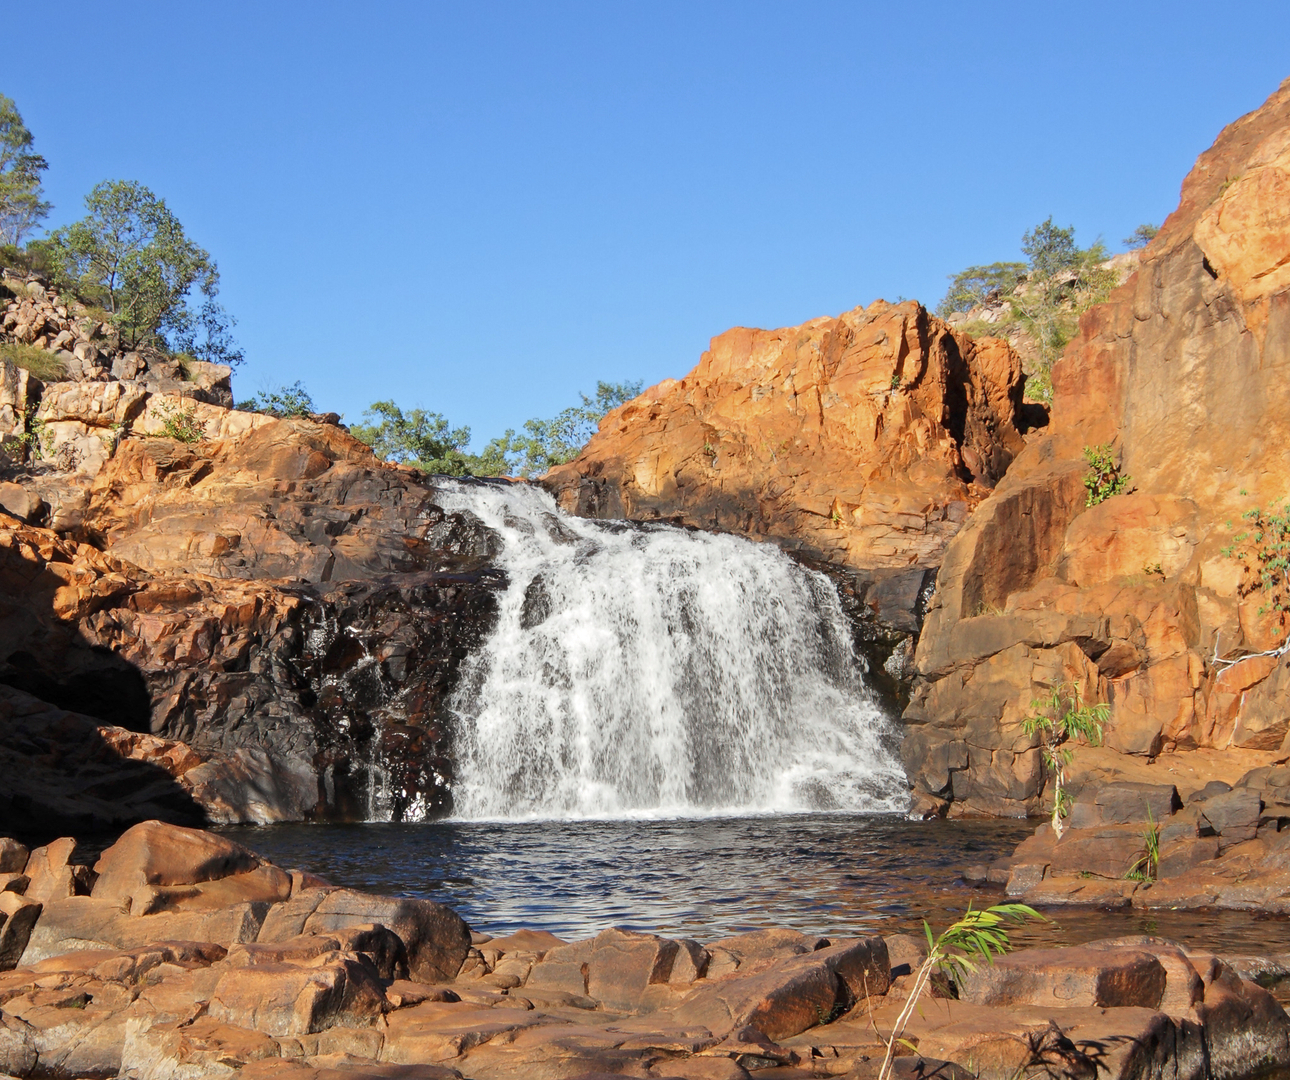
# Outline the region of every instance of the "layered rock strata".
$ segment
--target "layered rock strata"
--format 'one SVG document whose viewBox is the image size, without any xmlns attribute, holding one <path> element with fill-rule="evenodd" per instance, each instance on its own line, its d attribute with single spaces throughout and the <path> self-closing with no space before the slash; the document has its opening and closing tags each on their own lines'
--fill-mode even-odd
<svg viewBox="0 0 1290 1080">
<path fill-rule="evenodd" d="M 130 829 L 90 867 L 76 863 L 70 839 L 32 851 L 0 838 L 0 1070 L 11 1076 L 272 1077 L 308 1080 L 372 1077 L 464 1078 L 633 1076 L 690 1080 L 742 1080 L 768 1069 L 779 1078 L 874 1077 L 924 954 L 919 940 L 899 935 L 833 940 L 772 928 L 707 943 L 615 929 L 576 943 L 526 929 L 498 939 L 473 931 L 450 909 L 427 900 L 379 897 L 338 887 L 300 870 L 284 871 L 221 836 L 149 822 Z M 1241 1076 L 1290 1064 L 1290 1020 L 1274 998 L 1219 958 L 1150 937 L 1012 953 L 925 998 L 911 1019 L 897 1075 L 1002 1078 L 1030 1073 L 1060 1076 Z"/>
<path fill-rule="evenodd" d="M 1106 744 L 1117 753 L 1147 759 L 1212 747 L 1235 754 L 1288 753 L 1286 623 L 1253 573 L 1226 552 L 1239 533 L 1242 515 L 1254 507 L 1280 507 L 1290 493 L 1290 403 L 1285 375 L 1290 357 L 1290 87 L 1284 85 L 1262 108 L 1228 127 L 1185 179 L 1180 205 L 1145 252 L 1137 273 L 1081 321 L 1079 335 L 1053 369 L 1053 418 L 1044 435 L 1027 446 L 947 549 L 919 647 L 903 756 L 923 811 L 1018 815 L 1039 811 L 1044 786 L 1036 740 L 1022 731 L 1033 702 L 1060 684 L 1078 688 L 1084 702 L 1109 702 Z M 1111 446 L 1126 491 L 1090 506 L 1085 448 Z"/>
<path fill-rule="evenodd" d="M 915 302 L 879 303 L 780 330 L 733 329 L 717 337 L 689 376 L 664 381 L 611 413 L 579 457 L 542 478 L 565 510 L 587 516 L 667 521 L 772 541 L 806 560 L 836 572 L 870 619 L 898 635 L 917 632 L 927 587 L 949 540 L 1022 448 L 1022 377 L 1019 359 L 1005 342 L 957 334 Z"/>
</svg>

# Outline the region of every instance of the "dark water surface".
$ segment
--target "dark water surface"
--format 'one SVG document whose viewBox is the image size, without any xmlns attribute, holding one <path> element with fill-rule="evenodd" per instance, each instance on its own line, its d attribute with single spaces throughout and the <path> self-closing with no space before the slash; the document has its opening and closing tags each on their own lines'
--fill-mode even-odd
<svg viewBox="0 0 1290 1080">
<path fill-rule="evenodd" d="M 707 940 L 760 927 L 783 926 L 823 935 L 920 931 L 923 918 L 939 928 L 967 907 L 1001 902 L 1001 892 L 968 888 L 958 877 L 962 867 L 1005 856 L 1034 826 L 1023 822 L 909 822 L 895 815 L 804 814 L 799 815 L 653 820 L 566 820 L 239 827 L 220 830 L 284 867 L 309 869 L 340 885 L 383 894 L 426 897 L 451 905 L 476 929 L 498 936 L 526 926 L 575 940 L 614 926 Z M 1068 944 L 1126 934 L 1151 933 L 1230 953 L 1290 952 L 1290 920 L 1242 913 L 1063 911 L 1049 912 L 1052 922 L 1031 925 L 1012 935 L 1017 944 Z"/>
</svg>

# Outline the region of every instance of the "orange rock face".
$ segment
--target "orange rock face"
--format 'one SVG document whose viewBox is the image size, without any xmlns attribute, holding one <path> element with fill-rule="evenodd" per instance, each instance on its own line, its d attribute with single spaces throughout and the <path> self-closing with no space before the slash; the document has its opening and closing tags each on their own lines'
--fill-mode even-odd
<svg viewBox="0 0 1290 1080">
<path fill-rule="evenodd" d="M 872 581 L 917 571 L 916 595 L 924 570 L 938 565 L 947 542 L 1021 449 L 1020 421 L 1022 378 L 1018 357 L 1005 342 L 956 334 L 914 302 L 892 305 L 881 301 L 839 316 L 772 331 L 735 328 L 715 338 L 695 369 L 682 380 L 666 380 L 609 414 L 579 459 L 549 471 L 544 480 L 566 510 L 589 516 L 665 520 L 764 539 Z M 914 599 L 895 590 L 878 615 L 899 621 Z"/>
<path fill-rule="evenodd" d="M 419 474 L 377 462 L 367 448 L 334 424 L 256 416 L 254 426 L 228 437 L 184 443 L 170 439 L 126 438 L 94 477 L 62 478 L 77 497 L 74 523 L 60 531 L 0 516 L 0 770 L 13 779 L 0 790 L 0 817 L 31 833 L 122 826 L 150 817 L 185 823 L 366 816 L 371 796 L 362 764 L 377 757 L 393 764 L 395 804 L 447 809 L 450 772 L 443 702 L 457 665 L 491 622 L 494 590 L 504 579 L 488 565 L 489 537 L 481 524 L 444 514 L 433 502 L 434 490 Z M 41 473 L 9 487 L 26 496 L 47 474 Z"/>
<path fill-rule="evenodd" d="M 1186 178 L 1180 204 L 1145 253 L 1139 271 L 1082 321 L 1079 335 L 1053 370 L 1053 419 L 1045 435 L 1026 447 L 1001 483 L 949 546 L 917 653 L 918 678 L 906 719 L 905 759 L 924 807 L 952 798 L 951 812 L 1021 814 L 1039 809 L 1044 782 L 1033 741 L 1021 730 L 1032 701 L 1060 681 L 1082 686 L 1085 701 L 1109 701 L 1108 747 L 1141 758 L 1204 746 L 1238 754 L 1283 748 L 1290 730 L 1290 709 L 1274 703 L 1288 674 L 1284 657 L 1230 662 L 1281 645 L 1287 632 L 1282 618 L 1258 611 L 1267 604 L 1254 577 L 1226 552 L 1249 508 L 1280 506 L 1290 493 L 1290 233 L 1290 82 L 1257 111 L 1229 126 Z M 1087 506 L 1083 449 L 1112 443 L 1129 490 L 1092 507 Z"/>
</svg>

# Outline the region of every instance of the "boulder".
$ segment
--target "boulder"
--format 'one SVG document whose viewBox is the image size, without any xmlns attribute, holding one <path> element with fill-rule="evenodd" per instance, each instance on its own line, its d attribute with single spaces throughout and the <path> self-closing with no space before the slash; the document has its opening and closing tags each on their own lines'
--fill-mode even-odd
<svg viewBox="0 0 1290 1080">
<path fill-rule="evenodd" d="M 825 1022 L 861 999 L 885 995 L 890 984 L 891 969 L 885 941 L 880 936 L 849 942 L 773 961 L 771 965 L 749 975 L 738 974 L 721 980 L 701 983 L 666 1014 L 687 1025 L 700 1024 L 721 1038 L 742 1027 L 752 1027 L 773 1041 L 788 1037 Z"/>
<path fill-rule="evenodd" d="M 386 999 L 375 972 L 359 961 L 342 957 L 308 964 L 269 963 L 230 968 L 218 980 L 207 1013 L 214 1020 L 280 1037 L 312 1033 L 340 1024 L 368 1023 L 383 1013 Z"/>
<path fill-rule="evenodd" d="M 1202 811 L 1205 821 L 1221 838 L 1221 847 L 1225 848 L 1237 843 L 1255 838 L 1263 805 L 1258 790 L 1243 787 L 1203 800 Z"/>
<path fill-rule="evenodd" d="M 1120 782 L 1087 787 L 1072 807 L 1069 822 L 1072 828 L 1081 829 L 1106 825 L 1118 825 L 1154 822 L 1158 824 L 1183 807 L 1177 789 L 1173 784 L 1149 784 L 1130 782 Z"/>
<path fill-rule="evenodd" d="M 92 894 L 97 899 L 123 904 L 137 897 L 145 900 L 155 895 L 155 887 L 195 885 L 257 870 L 260 860 L 245 847 L 209 832 L 152 821 L 134 826 L 104 852 L 95 865 L 98 876 Z"/>
<path fill-rule="evenodd" d="M 26 868 L 29 852 L 27 848 L 12 838 L 6 837 L 0 837 L 0 873 L 22 873 Z"/>
<path fill-rule="evenodd" d="M 33 849 L 28 858 L 24 872 L 28 879 L 28 884 L 24 894 L 30 899 L 43 902 L 89 893 L 92 876 L 87 866 L 74 865 L 70 861 L 75 852 L 76 842 L 73 838 L 61 838 L 46 846 Z"/>
<path fill-rule="evenodd" d="M 28 966 L 50 957 L 85 949 L 116 950 L 137 948 L 158 941 L 189 941 L 214 943 L 227 948 L 234 944 L 255 941 L 269 907 L 266 903 L 242 903 L 211 911 L 176 912 L 143 916 L 129 915 L 120 901 L 81 896 L 47 902 L 22 954 L 21 965 Z"/>
<path fill-rule="evenodd" d="M 676 941 L 652 935 L 610 928 L 591 940 L 550 949 L 542 961 L 534 966 L 527 982 L 536 990 L 551 989 L 590 997 L 617 1011 L 632 1011 L 639 1008 L 647 987 L 670 982 L 674 962 L 681 950 Z"/>
<path fill-rule="evenodd" d="M 314 909 L 305 920 L 302 929 L 304 933 L 333 933 L 354 927 L 378 924 L 387 928 L 400 938 L 406 950 L 408 971 L 411 978 L 428 983 L 451 980 L 455 977 L 470 947 L 470 930 L 466 923 L 450 908 L 428 900 L 380 897 L 345 889 L 337 889 L 323 893 Z"/>
<path fill-rule="evenodd" d="M 17 966 L 26 948 L 32 931 L 42 910 L 41 904 L 11 891 L 0 892 L 0 971 L 10 970 Z"/>
</svg>

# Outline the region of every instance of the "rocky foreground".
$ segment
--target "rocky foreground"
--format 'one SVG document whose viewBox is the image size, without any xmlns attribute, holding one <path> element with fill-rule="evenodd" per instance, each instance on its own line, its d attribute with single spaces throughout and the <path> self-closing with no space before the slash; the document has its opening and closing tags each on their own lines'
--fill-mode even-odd
<svg viewBox="0 0 1290 1080">
<path fill-rule="evenodd" d="M 134 1078 L 265 1077 L 570 1078 L 619 1076 L 716 1080 L 876 1076 L 892 1026 L 923 954 L 920 940 L 902 936 L 826 940 L 781 928 L 706 943 L 610 929 L 589 940 L 566 943 L 545 932 L 521 931 L 501 939 L 473 932 L 451 908 L 426 900 L 375 896 L 337 887 L 300 870 L 284 871 L 219 835 L 150 821 L 130 829 L 90 867 L 74 863 L 74 840 L 32 850 L 0 839 L 0 1072 L 21 1076 Z M 1275 999 L 1220 958 L 1145 936 L 1070 948 L 1020 950 L 925 999 L 906 1032 L 898 1076 L 1242 1077 L 1290 1064 L 1290 1020 Z"/>
</svg>

